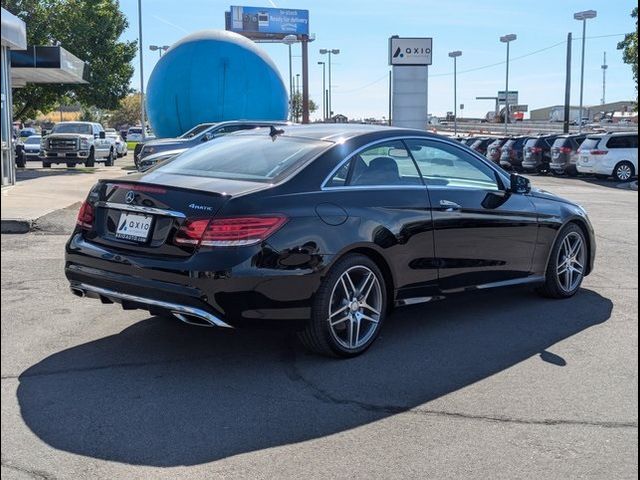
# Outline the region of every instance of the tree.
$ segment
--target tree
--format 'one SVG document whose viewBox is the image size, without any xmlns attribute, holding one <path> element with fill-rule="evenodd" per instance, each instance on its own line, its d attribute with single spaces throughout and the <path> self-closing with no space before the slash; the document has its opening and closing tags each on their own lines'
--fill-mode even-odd
<svg viewBox="0 0 640 480">
<path fill-rule="evenodd" d="M 112 111 L 108 122 L 110 126 L 115 128 L 126 125 L 136 125 L 140 122 L 141 106 L 141 97 L 139 93 L 134 93 L 127 96 L 120 101 L 120 106 L 116 110 Z"/>
<path fill-rule="evenodd" d="M 636 19 L 636 28 L 634 32 L 625 35 L 624 40 L 618 43 L 617 48 L 619 50 L 623 50 L 623 61 L 628 64 L 632 65 L 633 76 L 636 88 L 636 108 L 637 110 L 638 92 L 638 7 L 636 7 L 632 10 L 631 17 Z"/>
<path fill-rule="evenodd" d="M 118 39 L 128 25 L 126 18 L 119 9 L 119 0 L 2 0 L 2 6 L 26 22 L 28 45 L 60 45 L 74 55 L 87 63 L 90 75 L 88 84 L 76 85 L 61 85 L 29 84 L 23 88 L 14 90 L 13 95 L 15 117 L 21 119 L 35 116 L 36 111 L 49 112 L 59 101 L 60 97 L 66 96 L 86 106 L 95 106 L 102 109 L 116 108 L 120 100 L 130 92 L 129 83 L 134 71 L 131 63 L 136 54 L 136 42 L 122 42 Z"/>
<path fill-rule="evenodd" d="M 296 122 L 300 121 L 302 118 L 302 93 L 294 93 L 291 99 L 291 103 L 292 103 L 291 107 L 292 115 Z M 309 112 L 312 113 L 314 112 L 319 108 L 313 100 L 309 99 Z"/>
</svg>

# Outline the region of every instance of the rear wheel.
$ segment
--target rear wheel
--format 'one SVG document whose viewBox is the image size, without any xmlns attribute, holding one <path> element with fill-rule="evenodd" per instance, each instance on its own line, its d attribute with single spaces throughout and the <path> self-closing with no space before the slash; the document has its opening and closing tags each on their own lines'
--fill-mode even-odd
<svg viewBox="0 0 640 480">
<path fill-rule="evenodd" d="M 560 299 L 571 297 L 578 291 L 584 278 L 587 265 L 587 247 L 585 237 L 581 228 L 575 224 L 569 224 L 560 233 L 551 253 L 546 273 L 545 283 L 538 291 L 545 297 Z"/>
<path fill-rule="evenodd" d="M 627 182 L 631 180 L 635 174 L 635 169 L 632 163 L 627 161 L 623 161 L 616 165 L 614 170 L 613 175 L 616 180 L 620 182 Z"/>
<path fill-rule="evenodd" d="M 26 162 L 25 155 L 23 154 L 21 154 L 16 157 L 16 166 L 19 168 L 23 168 L 26 166 Z"/>
<path fill-rule="evenodd" d="M 345 257 L 337 262 L 324 279 L 315 296 L 311 317 L 305 329 L 297 335 L 308 350 L 327 356 L 342 357 L 352 357 L 364 352 L 376 339 L 384 321 L 387 300 L 384 279 L 377 265 L 368 257 L 356 253 Z"/>
<path fill-rule="evenodd" d="M 43 160 L 42 167 L 45 168 L 49 168 L 51 167 L 51 163 L 47 162 L 44 162 Z"/>
</svg>

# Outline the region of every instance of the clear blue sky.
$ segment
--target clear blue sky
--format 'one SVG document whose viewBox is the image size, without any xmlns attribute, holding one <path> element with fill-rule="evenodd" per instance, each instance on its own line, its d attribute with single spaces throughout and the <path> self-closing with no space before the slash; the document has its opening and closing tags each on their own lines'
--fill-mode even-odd
<svg viewBox="0 0 640 480">
<path fill-rule="evenodd" d="M 599 104 L 601 96 L 603 51 L 607 51 L 607 101 L 635 99 L 631 67 L 623 63 L 615 45 L 635 26 L 629 14 L 637 2 L 629 0 L 539 0 L 534 2 L 522 0 L 395 0 L 391 2 L 376 0 L 272 0 L 237 2 L 209 0 L 143 0 L 144 73 L 147 80 L 157 60 L 157 52 L 148 51 L 148 44 L 170 45 L 190 32 L 206 29 L 224 29 L 224 13 L 232 3 L 238 5 L 306 9 L 310 10 L 310 31 L 316 35 L 316 41 L 310 44 L 310 95 L 317 103 L 321 102 L 322 81 L 319 48 L 340 48 L 341 52 L 333 61 L 333 110 L 351 117 L 383 116 L 387 114 L 388 38 L 392 35 L 433 37 L 433 64 L 430 68 L 429 97 L 429 112 L 441 116 L 453 106 L 453 64 L 447 53 L 453 50 L 462 50 L 463 56 L 458 59 L 458 101 L 465 104 L 464 116 L 481 116 L 493 108 L 492 102 L 474 100 L 476 96 L 492 96 L 504 88 L 505 66 L 505 46 L 498 41 L 501 34 L 516 33 L 518 38 L 511 46 L 510 90 L 519 90 L 519 102 L 534 108 L 563 103 L 564 92 L 566 37 L 569 30 L 574 34 L 572 103 L 577 104 L 579 99 L 580 53 L 581 22 L 573 20 L 573 12 L 590 9 L 597 9 L 598 17 L 587 22 L 587 48 L 585 74 L 585 105 Z M 288 66 L 287 46 L 280 44 L 260 44 L 277 64 L 287 86 Z M 131 25 L 122 37 L 134 41 L 138 36 L 137 0 L 121 0 L 121 6 Z M 294 74 L 300 72 L 301 62 L 297 45 L 294 49 Z M 131 87 L 139 89 L 139 59 L 135 58 L 136 74 Z M 470 69 L 499 63 L 493 67 L 464 73 Z M 548 47 L 552 47 L 521 59 L 516 58 Z"/>
</svg>

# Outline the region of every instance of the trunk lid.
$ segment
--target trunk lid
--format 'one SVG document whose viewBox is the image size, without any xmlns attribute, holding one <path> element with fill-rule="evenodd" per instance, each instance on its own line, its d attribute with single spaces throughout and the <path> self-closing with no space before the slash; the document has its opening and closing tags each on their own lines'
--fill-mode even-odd
<svg viewBox="0 0 640 480">
<path fill-rule="evenodd" d="M 138 174 L 116 180 L 101 180 L 91 192 L 89 198 L 95 209 L 95 217 L 92 229 L 83 233 L 88 241 L 108 247 L 110 251 L 135 254 L 143 256 L 190 257 L 198 247 L 194 245 L 178 245 L 175 241 L 175 236 L 188 219 L 213 218 L 230 198 L 267 188 L 272 185 L 250 182 L 211 178 L 203 178 L 184 175 L 151 173 L 146 175 Z"/>
</svg>

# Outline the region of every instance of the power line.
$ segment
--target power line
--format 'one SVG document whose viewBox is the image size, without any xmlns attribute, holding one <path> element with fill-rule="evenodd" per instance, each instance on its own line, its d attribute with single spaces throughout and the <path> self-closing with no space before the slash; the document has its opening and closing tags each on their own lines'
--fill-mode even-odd
<svg viewBox="0 0 640 480">
<path fill-rule="evenodd" d="M 550 50 L 566 44 L 566 40 L 548 46 L 510 59 L 510 63 L 522 59 Z M 348 90 L 334 92 L 334 94 L 344 94 L 357 92 L 367 88 L 376 84 L 389 77 L 387 72 L 384 75 L 377 79 L 360 87 Z M 498 66 L 505 65 L 506 61 L 505 60 L 494 63 L 459 71 L 458 70 L 458 75 L 482 70 L 492 68 Z M 587 36 L 586 39 L 593 39 L 614 37 L 627 35 L 624 33 L 617 33 L 615 34 L 610 34 L 594 36 Z M 429 78 L 437 77 L 452 76 L 454 72 L 445 72 L 447 73 L 430 74 Z M 581 40 L 583 37 L 574 37 L 574 40 Z"/>
</svg>

